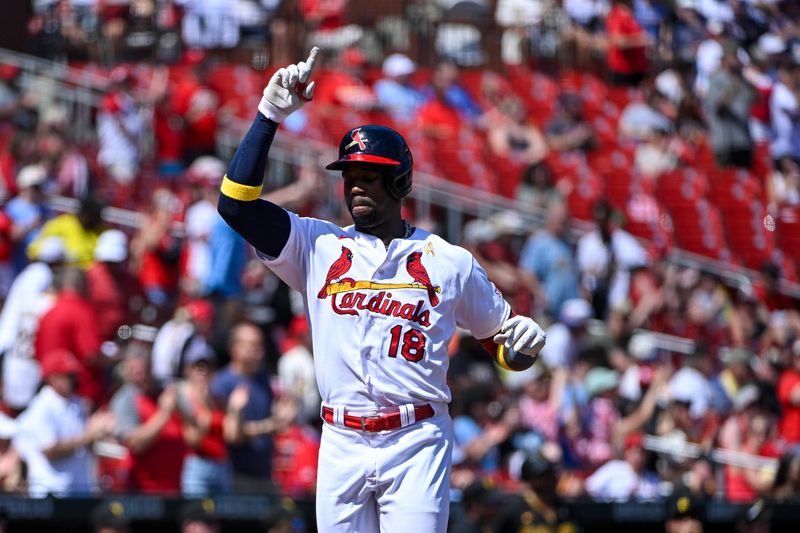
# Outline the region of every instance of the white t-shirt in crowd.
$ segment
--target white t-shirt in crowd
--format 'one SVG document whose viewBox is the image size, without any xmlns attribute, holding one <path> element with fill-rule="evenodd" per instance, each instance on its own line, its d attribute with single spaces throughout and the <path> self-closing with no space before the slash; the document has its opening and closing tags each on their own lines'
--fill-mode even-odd
<svg viewBox="0 0 800 533">
<path fill-rule="evenodd" d="M 591 497 L 600 501 L 627 501 L 633 498 L 637 500 L 653 500 L 659 497 L 659 480 L 657 476 L 646 471 L 641 476 L 634 471 L 630 464 L 622 460 L 612 460 L 602 466 L 586 480 L 586 488 Z"/>
<path fill-rule="evenodd" d="M 28 467 L 29 495 L 33 497 L 44 497 L 50 494 L 58 496 L 74 496 L 90 494 L 94 487 L 93 478 L 94 464 L 89 450 L 85 447 L 80 448 L 68 456 L 52 461 L 45 457 L 43 450 L 59 442 L 78 437 L 84 432 L 88 416 L 87 409 L 77 396 L 64 398 L 48 385 L 42 388 L 18 419 L 18 432 L 13 444 L 20 452 Z"/>
<path fill-rule="evenodd" d="M 793 91 L 781 82 L 777 82 L 772 91 L 770 99 L 771 125 L 774 137 L 771 147 L 771 151 L 773 158 L 777 159 L 785 155 L 800 156 L 800 124 L 797 118 L 798 110 L 798 100 Z"/>
</svg>

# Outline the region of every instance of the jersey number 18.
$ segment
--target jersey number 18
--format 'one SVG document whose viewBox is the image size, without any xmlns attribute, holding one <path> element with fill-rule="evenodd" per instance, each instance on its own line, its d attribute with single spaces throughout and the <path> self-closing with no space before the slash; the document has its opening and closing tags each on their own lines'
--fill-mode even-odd
<svg viewBox="0 0 800 533">
<path fill-rule="evenodd" d="M 426 339 L 422 332 L 412 327 L 403 334 L 402 331 L 402 325 L 399 324 L 390 329 L 391 341 L 388 353 L 389 357 L 396 358 L 399 346 L 400 352 L 405 359 L 412 362 L 419 362 L 424 356 L 424 352 Z M 400 348 L 401 339 L 402 335 L 402 345 Z"/>
</svg>

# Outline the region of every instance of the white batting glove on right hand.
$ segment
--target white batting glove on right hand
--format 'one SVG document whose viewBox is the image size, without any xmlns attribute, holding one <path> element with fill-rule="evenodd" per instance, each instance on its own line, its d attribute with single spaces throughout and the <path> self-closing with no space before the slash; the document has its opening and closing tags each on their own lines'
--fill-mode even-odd
<svg viewBox="0 0 800 533">
<path fill-rule="evenodd" d="M 268 118 L 279 123 L 312 99 L 315 87 L 315 82 L 308 83 L 314 68 L 319 48 L 313 47 L 307 60 L 299 63 L 290 65 L 275 72 L 264 90 L 263 95 L 258 107 L 259 111 Z"/>
<path fill-rule="evenodd" d="M 545 344 L 546 340 L 546 336 L 544 330 L 532 319 L 528 317 L 519 315 L 511 317 L 505 321 L 500 330 L 492 339 L 498 345 L 503 344 L 507 350 L 511 350 L 516 353 L 520 353 L 531 356 L 536 356 Z"/>
</svg>

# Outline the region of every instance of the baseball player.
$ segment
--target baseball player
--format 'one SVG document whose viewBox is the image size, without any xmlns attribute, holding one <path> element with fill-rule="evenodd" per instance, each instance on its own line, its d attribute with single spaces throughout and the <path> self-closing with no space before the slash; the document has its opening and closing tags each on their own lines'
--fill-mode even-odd
<svg viewBox="0 0 800 533">
<path fill-rule="evenodd" d="M 446 531 L 453 432 L 447 406 L 452 397 L 445 380 L 448 366 L 447 343 L 459 326 L 470 331 L 490 351 L 501 366 L 518 371 L 530 367 L 545 341 L 544 330 L 530 318 L 516 315 L 470 253 L 406 222 L 401 215 L 401 201 L 412 189 L 412 154 L 400 133 L 375 124 L 357 127 L 346 133 L 339 146 L 339 158 L 325 168 L 341 171 L 344 196 L 354 224 L 343 228 L 323 220 L 300 217 L 260 198 L 268 150 L 280 122 L 312 99 L 316 84 L 311 79 L 319 50 L 314 47 L 307 60 L 278 70 L 265 88 L 256 119 L 240 145 L 222 182 L 218 209 L 225 220 L 255 248 L 260 258 L 286 283 L 303 294 L 312 337 L 316 375 L 322 401 L 323 428 L 317 484 L 317 522 L 321 532 L 391 532 L 414 533 Z"/>
</svg>

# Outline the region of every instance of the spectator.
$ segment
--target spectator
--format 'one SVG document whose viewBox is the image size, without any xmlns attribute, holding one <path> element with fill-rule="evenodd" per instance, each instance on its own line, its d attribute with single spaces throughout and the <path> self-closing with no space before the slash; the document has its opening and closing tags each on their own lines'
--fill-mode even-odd
<svg viewBox="0 0 800 533">
<path fill-rule="evenodd" d="M 539 454 L 533 454 L 525 459 L 520 468 L 521 498 L 513 499 L 511 503 L 503 509 L 501 518 L 496 531 L 500 533 L 514 533 L 527 528 L 533 528 L 551 531 L 569 531 L 576 530 L 576 526 L 571 517 L 568 509 L 560 499 L 557 490 L 558 480 L 555 466 L 551 461 Z"/>
<path fill-rule="evenodd" d="M 622 137 L 638 140 L 646 140 L 659 131 L 670 131 L 674 126 L 671 121 L 662 111 L 667 101 L 658 90 L 647 91 L 647 101 L 634 100 L 625 107 L 619 119 L 619 132 Z"/>
<path fill-rule="evenodd" d="M 57 350 L 49 352 L 42 357 L 42 374 L 46 384 L 36 395 L 29 406 L 19 419 L 19 430 L 14 442 L 15 447 L 21 451 L 28 470 L 29 495 L 34 497 L 57 496 L 87 496 L 94 490 L 95 482 L 92 476 L 92 460 L 90 446 L 112 434 L 114 419 L 108 412 L 99 411 L 90 417 L 85 406 L 75 392 L 79 385 L 82 366 L 70 352 Z"/>
<path fill-rule="evenodd" d="M 462 117 L 457 108 L 448 97 L 449 84 L 453 82 L 448 69 L 444 67 L 439 67 L 432 77 L 431 88 L 432 95 L 418 110 L 415 120 L 424 134 L 435 141 L 452 141 L 458 134 L 462 127 Z M 457 87 L 455 93 L 460 94 Z"/>
<path fill-rule="evenodd" d="M 2 377 L 2 398 L 4 403 L 13 410 L 21 410 L 26 407 L 36 392 L 41 380 L 40 368 L 35 349 L 35 340 L 41 316 L 51 308 L 55 299 L 55 290 L 53 286 L 54 270 L 64 262 L 64 243 L 59 237 L 51 237 L 42 242 L 37 260 L 26 267 L 16 278 L 0 315 L 0 353 L 3 353 Z"/>
<path fill-rule="evenodd" d="M 535 165 L 529 167 L 523 172 L 521 181 L 516 189 L 515 196 L 518 202 L 529 207 L 535 211 L 545 211 L 552 203 L 563 203 L 563 196 L 558 187 L 554 183 L 553 172 L 545 160 Z"/>
<path fill-rule="evenodd" d="M 719 67 L 724 56 L 723 41 L 724 26 L 719 22 L 707 21 L 705 29 L 705 38 L 696 49 L 694 57 L 696 74 L 694 88 L 697 95 L 702 99 L 706 96 L 709 86 L 710 77 Z"/>
<path fill-rule="evenodd" d="M 239 323 L 232 328 L 229 349 L 231 362 L 219 372 L 212 384 L 212 392 L 219 402 L 228 409 L 225 434 L 234 470 L 234 487 L 237 492 L 259 492 L 271 489 L 271 461 L 273 445 L 271 436 L 285 428 L 295 415 L 292 409 L 276 409 L 273 414 L 272 393 L 264 366 L 264 342 L 262 330 L 251 323 Z"/>
<path fill-rule="evenodd" d="M 37 358 L 43 365 L 43 357 L 50 352 L 61 350 L 71 353 L 79 362 L 79 378 L 76 390 L 77 394 L 94 405 L 99 405 L 105 393 L 104 387 L 105 381 L 104 371 L 113 361 L 100 352 L 102 339 L 100 335 L 99 324 L 93 309 L 86 297 L 86 284 L 84 272 L 76 269 L 65 269 L 57 286 L 57 295 L 51 308 L 41 316 L 35 340 L 35 350 Z"/>
<path fill-rule="evenodd" d="M 143 218 L 141 227 L 131 242 L 131 269 L 137 273 L 149 301 L 161 310 L 165 310 L 173 304 L 176 295 L 179 275 L 179 260 L 181 255 L 182 241 L 170 233 L 178 199 L 166 189 L 155 190 L 148 212 Z"/>
<path fill-rule="evenodd" d="M 18 421 L 4 414 L 0 413 L 0 490 L 4 493 L 16 493 L 21 492 L 25 489 L 24 469 L 20 454 L 13 442 L 18 432 Z"/>
<path fill-rule="evenodd" d="M 789 452 L 784 455 L 780 462 L 778 470 L 776 474 L 772 491 L 772 495 L 774 499 L 781 502 L 792 501 L 796 502 L 800 494 L 800 456 L 793 452 Z"/>
<path fill-rule="evenodd" d="M 773 159 L 777 161 L 787 156 L 795 160 L 800 160 L 800 105 L 798 105 L 798 94 L 800 94 L 800 86 L 799 79 L 800 67 L 784 65 L 779 65 L 777 79 L 769 101 L 773 139 L 771 146 L 771 154 Z"/>
<path fill-rule="evenodd" d="M 782 441 L 790 446 L 797 447 L 800 443 L 800 343 L 795 342 L 790 363 L 780 376 L 777 387 L 777 396 L 783 411 L 779 424 L 779 430 Z"/>
<path fill-rule="evenodd" d="M 752 86 L 743 79 L 740 72 L 741 66 L 735 48 L 728 48 L 723 55 L 720 69 L 710 76 L 708 90 L 705 100 L 707 118 L 709 123 L 711 143 L 719 167 L 732 166 L 747 168 L 751 167 L 753 159 L 753 144 L 749 128 L 750 110 L 755 94 Z"/>
<path fill-rule="evenodd" d="M 507 440 L 518 424 L 519 412 L 515 406 L 504 408 L 494 401 L 495 392 L 489 384 L 477 384 L 466 390 L 461 390 L 460 405 L 456 410 L 458 414 L 453 418 L 454 436 L 453 463 L 456 468 L 472 470 L 487 475 L 494 475 L 501 466 L 500 444 Z"/>
<path fill-rule="evenodd" d="M 569 152 L 573 151 L 582 152 L 588 151 L 596 146 L 597 142 L 594 131 L 585 118 L 582 103 L 577 93 L 565 92 L 559 96 L 556 114 L 548 123 L 545 130 L 546 138 L 551 149 L 558 152 Z"/>
<path fill-rule="evenodd" d="M 535 295 L 537 308 L 545 311 L 552 317 L 558 317 L 563 303 L 570 299 L 577 298 L 578 278 L 571 245 L 567 242 L 568 216 L 565 206 L 559 202 L 553 202 L 548 209 L 545 228 L 529 238 L 522 251 L 520 259 L 520 267 L 524 273 L 534 277 L 533 286 L 537 288 Z"/>
<path fill-rule="evenodd" d="M 111 229 L 100 234 L 94 252 L 95 264 L 86 271 L 88 298 L 98 319 L 101 338 L 105 340 L 117 339 L 118 327 L 124 325 L 132 326 L 137 322 L 144 303 L 144 295 L 138 280 L 128 272 L 126 262 L 128 255 L 128 240 L 126 235 L 119 230 Z"/>
<path fill-rule="evenodd" d="M 123 504 L 118 501 L 112 501 L 102 503 L 93 509 L 90 516 L 93 529 L 95 533 L 128 533 L 130 523 Z"/>
<path fill-rule="evenodd" d="M 747 348 L 740 347 L 738 348 L 720 350 L 719 358 L 725 364 L 725 368 L 721 371 L 712 383 L 712 389 L 716 404 L 722 406 L 722 411 L 727 412 L 732 408 L 741 388 L 752 381 L 752 367 L 753 353 Z"/>
<path fill-rule="evenodd" d="M 53 183 L 48 184 L 48 190 L 52 193 L 61 194 L 75 198 L 85 197 L 89 192 L 89 166 L 86 159 L 75 146 L 68 141 L 64 133 L 58 127 L 52 126 L 39 140 L 37 150 L 41 155 L 48 171 L 48 175 L 54 178 Z"/>
<path fill-rule="evenodd" d="M 771 175 L 767 180 L 766 185 L 767 197 L 770 211 L 774 213 L 779 207 L 800 205 L 800 166 L 796 160 L 787 155 L 777 160 L 774 170 Z"/>
<path fill-rule="evenodd" d="M 325 116 L 338 115 L 342 109 L 365 112 L 376 108 L 378 101 L 373 91 L 364 81 L 364 75 L 367 64 L 367 57 L 357 47 L 351 47 L 344 50 L 339 54 L 337 64 L 333 69 L 325 74 L 325 83 L 320 84 L 314 95 L 315 102 L 321 104 L 320 112 Z"/>
<path fill-rule="evenodd" d="M 484 112 L 459 81 L 459 69 L 453 62 L 443 61 L 436 65 L 432 73 L 430 86 L 424 91 L 429 100 L 440 99 L 444 105 L 455 110 L 460 120 L 468 124 L 477 124 Z"/>
<path fill-rule="evenodd" d="M 531 120 L 528 111 L 519 99 L 507 97 L 498 106 L 495 122 L 487 134 L 490 148 L 496 156 L 508 159 L 517 164 L 527 167 L 540 163 L 548 155 L 549 149 L 545 136 Z"/>
<path fill-rule="evenodd" d="M 585 412 L 581 413 L 584 430 L 574 443 L 574 451 L 585 466 L 590 468 L 599 466 L 610 460 L 613 456 L 612 437 L 616 425 L 620 419 L 620 415 L 615 404 L 620 378 L 618 372 L 598 365 L 587 372 L 584 382 L 584 386 L 590 399 Z"/>
<path fill-rule="evenodd" d="M 217 513 L 214 500 L 209 498 L 204 498 L 206 499 L 189 501 L 182 506 L 180 514 L 182 533 L 219 533 L 220 529 L 220 520 Z"/>
<path fill-rule="evenodd" d="M 180 378 L 185 360 L 193 354 L 204 353 L 210 350 L 210 339 L 215 312 L 211 303 L 207 300 L 196 299 L 188 302 L 183 306 L 177 309 L 173 318 L 165 323 L 158 331 L 153 343 L 152 354 L 152 372 L 155 379 L 163 384 Z"/>
<path fill-rule="evenodd" d="M 278 380 L 282 392 L 298 400 L 301 406 L 299 420 L 305 423 L 313 423 L 319 418 L 320 399 L 316 383 L 312 346 L 309 327 L 305 315 L 299 315 L 292 319 L 287 332 L 287 337 L 282 348 L 282 354 L 278 362 Z"/>
<path fill-rule="evenodd" d="M 232 488 L 232 472 L 223 434 L 225 413 L 211 394 L 211 383 L 213 382 L 216 357 L 212 350 L 188 353 L 183 368 L 184 381 L 179 385 L 177 403 L 183 424 L 183 436 L 189 451 L 184 459 L 181 477 L 181 489 L 184 496 L 193 497 L 230 493 Z"/>
<path fill-rule="evenodd" d="M 50 236 L 58 236 L 63 239 L 67 250 L 66 255 L 69 262 L 86 269 L 94 260 L 94 250 L 98 237 L 102 230 L 102 218 L 103 204 L 91 197 L 87 197 L 82 200 L 77 214 L 65 213 L 46 222 L 42 228 L 40 234 L 28 247 L 28 255 L 32 257 L 36 256 L 42 240 Z"/>
<path fill-rule="evenodd" d="M 461 502 L 463 509 L 463 514 L 458 517 L 454 516 L 450 520 L 452 525 L 447 528 L 450 533 L 471 533 L 477 531 L 497 531 L 491 528 L 496 521 L 500 509 L 499 504 L 505 499 L 503 495 L 482 480 L 475 480 L 461 490 Z"/>
<path fill-rule="evenodd" d="M 127 350 L 121 366 L 124 383 L 111 399 L 110 408 L 116 419 L 116 435 L 129 450 L 128 488 L 137 492 L 175 495 L 180 493 L 180 481 L 183 459 L 186 449 L 182 434 L 181 423 L 177 413 L 177 388 L 172 384 L 161 390 L 151 377 L 149 355 L 143 347 L 133 346 Z"/>
<path fill-rule="evenodd" d="M 417 110 L 422 104 L 424 99 L 420 91 L 415 88 L 411 81 L 411 76 L 416 70 L 416 64 L 404 54 L 396 53 L 388 56 L 384 59 L 382 70 L 383 77 L 375 83 L 374 90 L 379 103 L 389 114 L 393 120 L 399 124 L 408 124 L 416 114 Z"/>
<path fill-rule="evenodd" d="M 632 0 L 613 0 L 613 5 L 606 18 L 606 27 L 609 42 L 607 60 L 612 83 L 619 85 L 638 87 L 650 69 L 647 58 L 647 48 L 652 44 L 652 39 L 639 23 L 634 16 Z"/>
<path fill-rule="evenodd" d="M 694 64 L 697 58 L 698 46 L 706 36 L 706 28 L 703 20 L 696 9 L 696 0 L 676 0 L 675 5 L 675 13 L 672 21 L 671 54 L 676 60 L 688 64 Z"/>
<path fill-rule="evenodd" d="M 645 251 L 633 236 L 621 228 L 618 214 L 608 202 L 601 200 L 594 205 L 593 212 L 596 229 L 583 235 L 578 241 L 576 251 L 576 262 L 580 273 L 582 286 L 591 296 L 595 317 L 604 318 L 607 312 L 616 310 L 628 300 L 631 271 L 646 266 L 648 261 Z"/>
<path fill-rule="evenodd" d="M 47 178 L 45 168 L 40 165 L 29 165 L 21 169 L 17 175 L 16 185 L 19 191 L 18 195 L 9 201 L 5 208 L 6 213 L 12 220 L 11 237 L 14 244 L 13 263 L 15 272 L 20 272 L 28 262 L 26 251 L 29 244 L 35 239 L 43 225 L 50 215 L 50 210 L 46 205 L 42 190 Z"/>
<path fill-rule="evenodd" d="M 702 506 L 699 500 L 693 495 L 685 491 L 681 490 L 676 492 L 668 498 L 667 505 L 667 519 L 665 525 L 666 533 L 701 533 L 705 530 L 702 521 L 703 511 Z"/>
<path fill-rule="evenodd" d="M 124 67 L 116 67 L 111 74 L 111 86 L 103 99 L 97 119 L 97 125 L 99 144 L 98 161 L 118 186 L 128 186 L 136 179 L 140 164 L 140 152 L 139 145 L 144 126 L 137 103 L 132 94 L 133 81 L 130 75 Z"/>
<path fill-rule="evenodd" d="M 586 324 L 592 313 L 591 307 L 587 301 L 581 298 L 573 298 L 563 302 L 559 309 L 558 320 L 547 328 L 548 343 L 542 350 L 542 357 L 545 364 L 550 368 L 569 368 L 575 363 L 579 352 L 585 347 L 588 338 L 586 328 Z"/>
<path fill-rule="evenodd" d="M 645 470 L 647 455 L 643 447 L 643 435 L 637 432 L 629 434 L 625 439 L 623 450 L 623 458 L 607 462 L 591 475 L 586 481 L 586 490 L 595 500 L 606 501 L 653 500 L 659 498 L 659 480 L 657 475 L 652 472 Z"/>
<path fill-rule="evenodd" d="M 210 49 L 224 48 L 229 49 L 236 46 L 240 37 L 240 29 L 236 14 L 224 0 L 176 0 L 175 4 L 183 8 L 184 12 L 182 20 L 182 40 L 189 48 Z"/>
</svg>

